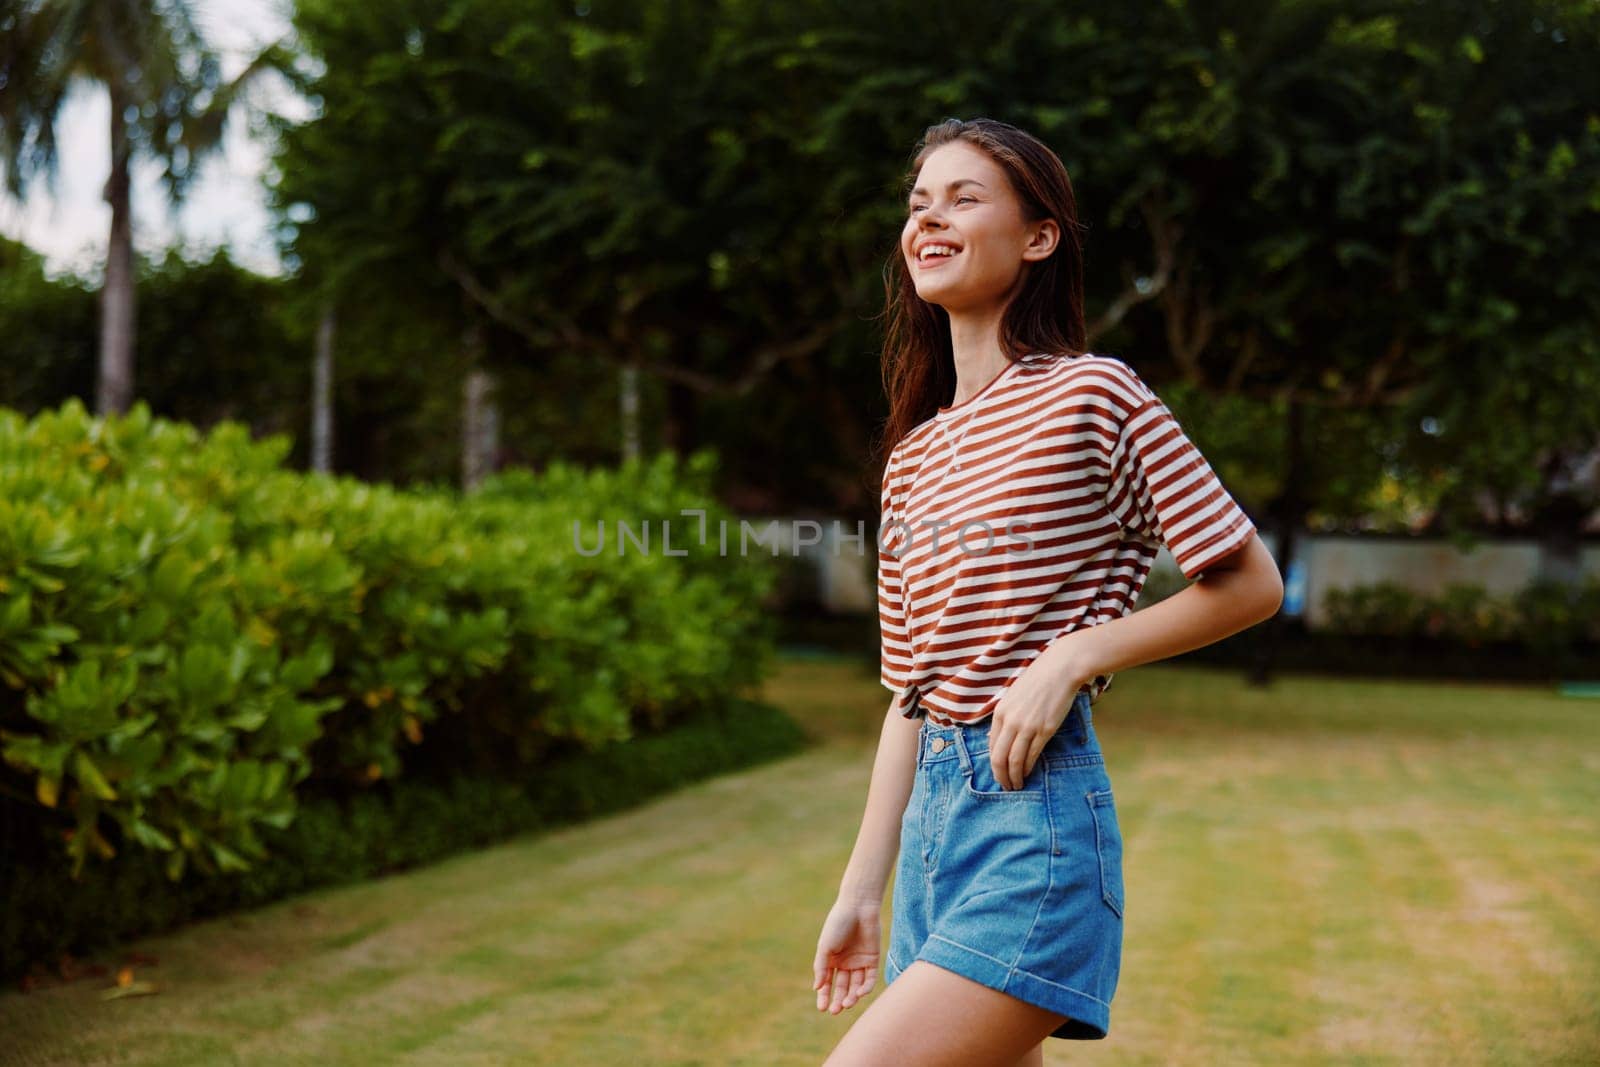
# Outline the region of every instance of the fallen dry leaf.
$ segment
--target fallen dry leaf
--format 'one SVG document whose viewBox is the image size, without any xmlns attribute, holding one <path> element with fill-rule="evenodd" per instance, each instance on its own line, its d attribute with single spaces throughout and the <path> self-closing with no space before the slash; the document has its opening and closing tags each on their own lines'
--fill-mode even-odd
<svg viewBox="0 0 1600 1067">
<path fill-rule="evenodd" d="M 146 981 L 133 981 L 126 985 L 119 985 L 101 991 L 101 999 L 108 1000 L 130 996 L 151 995 L 160 991 L 154 983 Z"/>
</svg>

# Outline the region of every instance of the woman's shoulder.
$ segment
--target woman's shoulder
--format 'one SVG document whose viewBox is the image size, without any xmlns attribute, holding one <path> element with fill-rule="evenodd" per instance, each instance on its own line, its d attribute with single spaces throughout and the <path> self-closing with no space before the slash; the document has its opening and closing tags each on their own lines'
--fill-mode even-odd
<svg viewBox="0 0 1600 1067">
<path fill-rule="evenodd" d="M 914 426 L 899 440 L 891 451 L 887 466 L 893 470 L 910 453 L 915 453 L 926 439 L 930 437 L 936 425 L 936 421 L 931 417 Z"/>
<path fill-rule="evenodd" d="M 1094 393 L 1126 413 L 1136 409 L 1155 395 L 1153 391 L 1132 366 L 1120 358 L 1103 353 L 1088 352 L 1084 353 L 1049 353 L 1038 356 L 1033 361 L 1041 372 L 1040 384 L 1074 394 L 1084 392 Z"/>
</svg>

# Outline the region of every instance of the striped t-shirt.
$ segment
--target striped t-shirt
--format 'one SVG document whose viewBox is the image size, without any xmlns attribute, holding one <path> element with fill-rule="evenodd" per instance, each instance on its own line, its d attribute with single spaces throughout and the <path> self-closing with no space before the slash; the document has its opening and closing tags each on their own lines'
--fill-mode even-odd
<svg viewBox="0 0 1600 1067">
<path fill-rule="evenodd" d="M 1132 612 L 1160 546 L 1165 545 L 1189 580 L 1248 542 L 1256 528 L 1162 401 L 1126 363 L 1109 356 L 1032 353 L 1010 364 L 976 394 L 959 404 L 946 406 L 906 435 L 891 452 L 882 488 L 877 577 L 882 684 L 901 695 L 901 714 L 916 715 L 913 688 L 931 722 L 968 726 L 989 716 L 1006 686 L 1057 636 Z M 1081 688 L 1096 701 L 1113 677 L 1102 673 Z"/>
</svg>

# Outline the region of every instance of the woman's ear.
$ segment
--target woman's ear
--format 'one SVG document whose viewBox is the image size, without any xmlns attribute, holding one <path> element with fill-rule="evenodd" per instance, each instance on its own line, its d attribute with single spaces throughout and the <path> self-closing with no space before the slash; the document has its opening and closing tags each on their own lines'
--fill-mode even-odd
<svg viewBox="0 0 1600 1067">
<path fill-rule="evenodd" d="M 1023 254 L 1025 259 L 1031 261 L 1039 261 L 1045 259 L 1055 251 L 1060 239 L 1060 228 L 1054 219 L 1047 218 L 1035 224 Z"/>
</svg>

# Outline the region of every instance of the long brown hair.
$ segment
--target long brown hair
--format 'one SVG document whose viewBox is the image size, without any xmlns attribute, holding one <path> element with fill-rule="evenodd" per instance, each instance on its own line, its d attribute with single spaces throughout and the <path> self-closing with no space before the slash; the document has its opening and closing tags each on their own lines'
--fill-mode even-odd
<svg viewBox="0 0 1600 1067">
<path fill-rule="evenodd" d="M 1045 259 L 1025 265 L 1026 277 L 1001 320 L 999 343 L 1011 361 L 1031 352 L 1083 354 L 1086 338 L 1083 307 L 1083 258 L 1076 202 L 1068 172 L 1058 156 L 1043 142 L 1015 126 L 987 118 L 950 119 L 927 128 L 914 151 L 904 182 L 903 195 L 908 195 L 925 160 L 936 148 L 960 139 L 984 151 L 1005 171 L 1028 223 L 1052 217 L 1062 231 L 1054 252 Z M 942 307 L 921 300 L 905 266 L 897 232 L 894 247 L 885 264 L 885 306 L 881 316 L 887 320 L 881 359 L 882 378 L 891 412 L 879 438 L 877 462 L 881 472 L 898 441 L 953 398 L 956 380 L 948 314 Z"/>
</svg>

